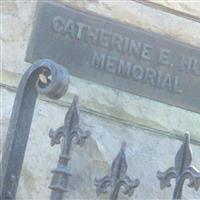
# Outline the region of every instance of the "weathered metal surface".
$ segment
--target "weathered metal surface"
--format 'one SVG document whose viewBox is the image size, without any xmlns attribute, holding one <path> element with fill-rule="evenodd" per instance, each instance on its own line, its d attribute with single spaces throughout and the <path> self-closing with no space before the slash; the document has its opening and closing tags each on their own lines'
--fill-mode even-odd
<svg viewBox="0 0 200 200">
<path fill-rule="evenodd" d="M 70 152 L 73 138 L 75 138 L 76 143 L 80 145 L 80 146 L 84 144 L 85 141 L 90 134 L 90 132 L 88 131 L 83 131 L 79 126 L 80 117 L 79 114 L 78 100 L 78 96 L 75 96 L 73 102 L 68 111 L 65 118 L 64 124 L 65 125 L 61 127 L 54 131 L 50 129 L 49 135 L 51 139 L 51 145 L 60 144 L 61 140 L 61 138 L 63 138 L 61 151 L 56 169 L 55 169 L 51 172 L 54 173 L 51 183 L 52 184 L 48 187 L 52 190 L 50 198 L 52 200 L 62 200 L 64 195 L 64 192 L 67 192 L 67 188 L 68 180 L 71 175 L 68 168 L 68 163 L 70 159 Z"/>
<path fill-rule="evenodd" d="M 32 33 L 26 59 L 27 61 L 32 62 L 39 58 L 50 58 L 64 65 L 69 66 L 70 74 L 99 83 L 142 96 L 187 109 L 196 112 L 200 112 L 200 49 L 151 32 L 145 31 L 141 29 L 104 18 L 93 14 L 80 11 L 64 6 L 53 3 L 40 3 L 38 6 Z"/>
<path fill-rule="evenodd" d="M 36 100 L 38 93 L 44 94 L 53 99 L 57 99 L 64 95 L 67 90 L 69 81 L 69 76 L 67 70 L 63 67 L 57 64 L 50 60 L 40 60 L 34 63 L 25 73 L 22 78 L 18 87 L 13 108 L 8 130 L 6 140 L 4 147 L 2 160 L 0 172 L 1 181 L 0 194 L 0 199 L 15 199 L 15 195 L 17 190 L 18 182 L 24 157 L 27 142 L 28 138 L 33 115 Z M 46 77 L 46 84 L 39 80 L 39 75 L 43 73 L 43 77 Z M 49 76 L 51 76 L 51 81 L 49 77 Z"/>
<path fill-rule="evenodd" d="M 176 182 L 175 183 L 175 187 L 173 195 L 173 200 L 176 200 L 181 199 L 182 195 L 183 186 L 186 179 L 189 179 L 189 183 L 188 186 L 195 189 L 196 191 L 199 189 L 200 185 L 200 172 L 196 168 L 191 165 L 192 159 L 192 154 L 190 146 L 190 136 L 191 135 L 187 134 L 185 136 L 185 140 L 176 155 L 175 160 L 175 167 L 170 167 L 167 171 L 163 172 L 158 171 L 157 176 L 160 181 L 160 186 L 162 190 L 166 187 L 170 187 L 171 183 L 170 182 L 172 178 L 175 178 Z"/>
<path fill-rule="evenodd" d="M 98 196 L 100 193 L 104 193 L 107 192 L 109 185 L 111 188 L 111 192 L 110 199 L 112 200 L 116 200 L 118 197 L 119 191 L 121 187 L 125 187 L 124 188 L 123 192 L 125 195 L 132 196 L 135 188 L 138 187 L 139 183 L 140 183 L 138 179 L 132 180 L 126 175 L 127 169 L 128 168 L 126 160 L 125 151 L 125 143 L 122 143 L 121 148 L 118 154 L 112 164 L 110 177 L 109 175 L 105 176 L 101 179 L 95 179 L 95 186 L 97 187 L 96 191 Z"/>
</svg>

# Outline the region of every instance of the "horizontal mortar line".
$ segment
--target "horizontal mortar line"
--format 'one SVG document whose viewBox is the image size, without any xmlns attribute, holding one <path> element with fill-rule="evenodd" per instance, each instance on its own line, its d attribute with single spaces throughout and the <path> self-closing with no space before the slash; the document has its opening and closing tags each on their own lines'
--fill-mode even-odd
<svg viewBox="0 0 200 200">
<path fill-rule="evenodd" d="M 0 87 L 1 87 L 7 90 L 12 92 L 16 92 L 17 88 L 18 87 L 12 86 L 10 86 L 3 83 L 0 83 Z"/>
<path fill-rule="evenodd" d="M 182 12 L 184 11 L 179 11 L 172 8 L 167 7 L 154 2 L 150 2 L 142 0 L 131 0 L 141 4 L 155 9 L 160 10 L 167 13 L 175 15 L 179 17 L 180 17 L 193 21 L 200 23 L 200 17 L 195 16 L 188 13 Z"/>
<path fill-rule="evenodd" d="M 91 115 L 91 114 L 101 118 L 115 122 L 132 127 L 140 129 L 151 132 L 153 135 L 166 136 L 170 138 L 177 139 L 183 141 L 184 139 L 184 134 L 186 133 L 183 133 L 183 136 L 173 135 L 172 136 L 172 132 L 153 128 L 139 123 L 121 119 L 107 114 L 103 114 L 99 112 L 93 110 L 82 106 L 81 108 L 80 106 L 80 111 L 84 112 Z M 65 101 L 59 100 L 51 100 L 44 96 L 40 96 L 39 99 L 46 102 L 55 104 L 55 105 L 67 108 L 69 108 L 71 104 Z M 7 90 L 11 92 L 16 92 L 17 88 L 18 87 L 11 86 L 1 83 L 0 82 L 0 87 L 2 87 Z M 200 141 L 192 139 L 191 140 L 191 144 L 195 145 L 200 146 Z"/>
<path fill-rule="evenodd" d="M 80 110 L 80 111 L 100 117 L 104 119 L 119 123 L 127 126 L 136 128 L 151 132 L 153 135 L 166 136 L 170 138 L 178 139 L 179 140 L 184 141 L 184 134 L 186 133 L 183 133 L 183 136 L 176 135 L 172 135 L 172 132 L 153 128 L 136 122 L 125 120 L 124 120 L 120 118 L 115 117 L 111 115 L 103 114 L 99 112 L 93 110 L 85 107 L 81 107 Z M 54 102 L 52 103 L 54 103 L 60 106 L 66 107 L 70 107 L 70 103 L 64 101 L 60 101 L 61 104 L 62 102 L 62 105 L 57 102 Z M 192 139 L 191 140 L 191 144 L 195 145 L 200 146 L 200 141 Z M 43 99 L 44 101 L 51 102 L 53 102 L 48 99 Z"/>
</svg>

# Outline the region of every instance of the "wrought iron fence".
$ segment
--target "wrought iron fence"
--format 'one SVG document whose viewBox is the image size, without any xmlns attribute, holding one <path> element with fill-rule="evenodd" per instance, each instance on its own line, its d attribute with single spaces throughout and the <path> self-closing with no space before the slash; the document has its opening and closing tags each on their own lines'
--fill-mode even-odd
<svg viewBox="0 0 200 200">
<path fill-rule="evenodd" d="M 30 67 L 23 76 L 20 82 L 16 95 L 11 117 L 6 140 L 4 147 L 1 168 L 1 172 L 0 199 L 3 200 L 9 199 L 14 200 L 16 193 L 25 151 L 31 124 L 36 100 L 38 93 L 46 94 L 49 98 L 57 99 L 64 95 L 67 90 L 69 82 L 69 75 L 66 69 L 50 60 L 39 60 Z M 73 137 L 78 145 L 83 145 L 85 141 L 90 135 L 90 131 L 83 131 L 80 127 L 80 118 L 78 102 L 78 96 L 75 96 L 73 101 L 65 117 L 64 124 L 63 126 L 55 130 L 50 130 L 49 135 L 51 139 L 51 145 L 60 144 L 61 142 L 61 151 L 56 168 L 52 171 L 53 175 L 49 188 L 52 190 L 50 198 L 52 200 L 62 200 L 64 196 L 64 192 L 67 192 L 67 185 L 71 174 L 68 168 L 68 163 L 70 159 L 70 153 Z M 192 159 L 192 154 L 190 144 L 190 137 L 188 133 L 185 136 L 185 140 L 176 154 L 174 167 L 171 167 L 164 172 L 157 171 L 157 177 L 160 181 L 160 185 L 161 189 L 171 186 L 170 180 L 175 178 L 175 187 L 173 195 L 173 200 L 181 199 L 182 195 L 183 186 L 186 179 L 190 179 L 188 186 L 193 188 L 197 191 L 200 186 L 200 173 L 195 167 L 191 165 Z M 114 200 L 118 199 L 118 195 L 122 186 L 124 188 L 123 193 L 129 196 L 133 195 L 135 188 L 139 187 L 140 181 L 137 179 L 132 180 L 126 173 L 128 168 L 125 153 L 126 143 L 123 142 L 120 150 L 112 164 L 110 174 L 100 179 L 95 179 L 95 183 L 97 195 L 101 193 L 106 193 L 109 186 L 111 189 L 110 199 Z M 42 74 L 45 81 L 41 81 L 39 77 Z M 51 74 L 51 81 L 49 77 Z"/>
</svg>

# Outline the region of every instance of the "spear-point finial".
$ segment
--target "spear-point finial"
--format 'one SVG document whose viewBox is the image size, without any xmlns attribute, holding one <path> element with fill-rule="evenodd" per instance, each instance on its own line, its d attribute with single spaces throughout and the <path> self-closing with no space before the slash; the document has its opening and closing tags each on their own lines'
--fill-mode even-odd
<svg viewBox="0 0 200 200">
<path fill-rule="evenodd" d="M 183 143 L 177 153 L 175 159 L 175 167 L 171 167 L 167 170 L 164 172 L 157 171 L 157 176 L 160 181 L 160 185 L 161 189 L 172 186 L 170 182 L 173 177 L 176 181 L 173 196 L 173 200 L 177 200 L 181 199 L 182 195 L 183 186 L 186 179 L 189 179 L 189 183 L 188 186 L 192 188 L 193 186 L 196 191 L 199 189 L 200 185 L 200 173 L 195 167 L 191 166 L 192 158 L 192 152 L 190 146 L 190 135 L 191 134 L 187 133 L 185 135 L 185 139 Z"/>
<path fill-rule="evenodd" d="M 89 137 L 90 133 L 89 131 L 83 131 L 80 127 L 80 119 L 78 101 L 78 96 L 75 96 L 71 105 L 65 117 L 64 124 L 65 125 L 61 127 L 54 131 L 51 129 L 49 133 L 49 135 L 51 139 L 51 145 L 58 144 L 60 143 L 61 138 L 63 139 L 61 151 L 56 169 L 55 169 L 51 172 L 54 173 L 51 183 L 52 184 L 48 187 L 52 190 L 50 199 L 53 200 L 62 200 L 64 195 L 64 192 L 67 192 L 67 188 L 68 180 L 71 175 L 68 168 L 68 163 L 70 159 L 70 152 L 72 144 L 72 141 L 75 137 L 75 140 L 76 144 L 80 145 L 80 146 L 84 144 L 85 140 Z"/>
<path fill-rule="evenodd" d="M 121 151 L 124 151 L 125 152 L 127 144 L 124 140 L 121 145 Z"/>
<path fill-rule="evenodd" d="M 124 141 L 121 145 L 120 151 L 119 152 L 114 160 L 112 164 L 111 171 L 110 175 L 105 176 L 101 179 L 95 179 L 95 186 L 97 187 L 96 191 L 98 196 L 100 193 L 104 193 L 107 192 L 109 185 L 111 188 L 111 193 L 110 198 L 111 200 L 115 200 L 118 198 L 118 194 L 121 187 L 122 185 L 124 188 L 123 194 L 130 196 L 133 195 L 134 189 L 139 185 L 139 181 L 138 179 L 132 180 L 126 175 L 127 168 L 128 168 L 126 160 L 125 152 L 126 144 Z"/>
</svg>

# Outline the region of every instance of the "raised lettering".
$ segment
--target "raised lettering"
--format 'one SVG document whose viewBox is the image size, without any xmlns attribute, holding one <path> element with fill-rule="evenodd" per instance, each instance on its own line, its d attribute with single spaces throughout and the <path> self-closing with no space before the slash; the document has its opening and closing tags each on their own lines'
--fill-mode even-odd
<svg viewBox="0 0 200 200">
<path fill-rule="evenodd" d="M 182 93 L 184 91 L 180 88 L 179 83 L 179 78 L 176 76 L 175 75 L 174 82 L 174 87 L 173 88 L 174 92 L 178 93 Z"/>
<path fill-rule="evenodd" d="M 130 40 L 128 37 L 124 37 L 123 50 L 124 53 L 128 53 L 129 52 L 129 48 Z"/>
<path fill-rule="evenodd" d="M 111 56 L 107 56 L 106 65 L 106 69 L 108 72 L 115 73 L 117 68 L 118 62 L 118 61 L 115 57 Z"/>
<path fill-rule="evenodd" d="M 132 74 L 133 80 L 138 81 L 142 80 L 144 78 L 144 74 L 145 72 L 143 67 L 139 65 L 134 65 L 132 69 Z"/>
<path fill-rule="evenodd" d="M 151 52 L 153 48 L 152 47 L 152 46 L 146 43 L 143 43 L 143 46 L 141 54 L 141 58 L 148 60 L 151 60 Z"/>
<path fill-rule="evenodd" d="M 161 84 L 161 88 L 165 88 L 169 90 L 170 91 L 172 91 L 172 78 L 170 74 L 165 74 L 163 80 Z"/>
<path fill-rule="evenodd" d="M 82 36 L 83 32 L 83 30 L 87 29 L 87 26 L 86 25 L 79 22 L 76 23 L 78 27 L 77 35 L 76 33 L 76 39 L 80 40 Z"/>
<path fill-rule="evenodd" d="M 123 37 L 118 34 L 115 34 L 115 32 L 112 36 L 111 45 L 111 49 L 116 51 L 120 53 L 122 50 L 123 41 Z"/>
<path fill-rule="evenodd" d="M 98 68 L 103 69 L 105 65 L 105 61 L 106 57 L 105 54 L 99 54 L 96 52 L 94 52 L 93 57 L 92 55 L 91 66 L 94 67 Z"/>
<path fill-rule="evenodd" d="M 120 59 L 117 73 L 119 74 L 117 75 L 123 75 L 121 76 L 129 77 L 131 72 L 132 64 L 130 62 L 122 60 L 123 59 Z"/>
<path fill-rule="evenodd" d="M 167 49 L 161 49 L 159 60 L 159 63 L 162 65 L 169 66 L 170 64 L 170 56 L 171 52 Z"/>
<path fill-rule="evenodd" d="M 161 71 L 158 70 L 157 73 L 157 81 L 156 86 L 159 88 L 161 88 L 161 84 L 163 75 Z"/>
<path fill-rule="evenodd" d="M 72 39 L 75 39 L 75 25 L 73 20 L 69 19 L 69 21 L 68 19 L 64 29 L 64 32 L 69 35 Z"/>
<path fill-rule="evenodd" d="M 151 84 L 149 85 L 156 86 L 156 82 L 157 74 L 156 70 L 155 70 L 151 68 L 147 68 L 146 71 L 144 79 L 144 82 L 147 83 L 147 82 Z"/>
<path fill-rule="evenodd" d="M 99 44 L 104 47 L 107 48 L 109 47 L 110 40 L 111 36 L 111 32 L 106 31 L 102 29 L 100 31 L 99 40 Z"/>
<path fill-rule="evenodd" d="M 88 25 L 86 37 L 86 42 L 89 42 L 87 43 L 91 42 L 93 44 L 97 44 L 99 36 L 100 30 L 98 29 L 94 29 L 89 26 Z"/>
<path fill-rule="evenodd" d="M 200 76 L 200 61 L 199 61 L 196 59 L 194 59 L 193 68 L 192 66 L 192 71 L 194 75 Z"/>
<path fill-rule="evenodd" d="M 190 57 L 188 57 L 182 56 L 180 62 L 180 70 L 183 71 L 187 71 L 185 72 L 189 73 L 192 67 L 193 59 Z"/>
<path fill-rule="evenodd" d="M 57 33 L 62 33 L 64 29 L 64 20 L 61 16 L 57 16 L 53 18 L 52 22 L 52 26 L 53 30 Z"/>
<path fill-rule="evenodd" d="M 182 56 L 180 62 L 179 69 L 182 71 L 184 71 L 188 73 L 192 73 L 194 75 L 200 76 L 200 60 L 199 62 L 196 58 L 190 57 L 186 57 Z"/>
<path fill-rule="evenodd" d="M 136 55 L 134 56 L 139 57 L 141 50 L 141 46 L 142 48 L 141 42 L 137 42 L 134 40 L 130 40 L 129 49 L 129 54 L 132 55 Z"/>
</svg>

